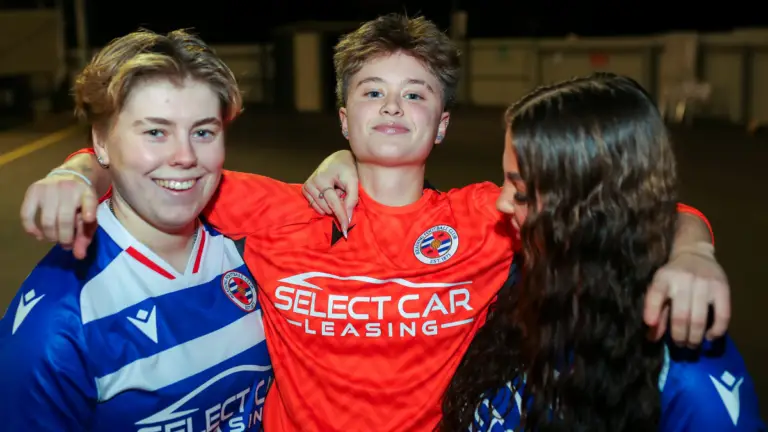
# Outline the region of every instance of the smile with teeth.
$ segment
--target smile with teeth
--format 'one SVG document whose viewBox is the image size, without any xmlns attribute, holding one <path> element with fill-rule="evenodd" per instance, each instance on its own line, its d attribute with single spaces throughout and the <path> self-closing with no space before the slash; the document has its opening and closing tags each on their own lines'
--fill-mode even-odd
<svg viewBox="0 0 768 432">
<path fill-rule="evenodd" d="M 179 191 L 182 191 L 190 189 L 197 183 L 197 179 L 183 180 L 173 180 L 155 179 L 154 182 L 161 187 L 168 189 Z"/>
</svg>

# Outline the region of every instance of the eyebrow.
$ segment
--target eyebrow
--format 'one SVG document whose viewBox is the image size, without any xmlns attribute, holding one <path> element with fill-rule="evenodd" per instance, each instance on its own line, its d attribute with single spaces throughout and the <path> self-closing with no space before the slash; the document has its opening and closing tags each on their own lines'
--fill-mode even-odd
<svg viewBox="0 0 768 432">
<path fill-rule="evenodd" d="M 402 84 L 411 85 L 421 85 L 427 88 L 428 92 L 435 93 L 434 90 L 426 81 L 418 79 L 405 79 Z M 385 83 L 385 80 L 379 77 L 368 77 L 359 81 L 356 87 L 359 87 L 364 84 L 369 83 Z"/>
<path fill-rule="evenodd" d="M 507 172 L 506 175 L 507 179 L 512 182 L 517 181 L 521 181 L 523 180 L 519 172 Z"/>
<path fill-rule="evenodd" d="M 152 124 L 156 124 L 168 126 L 171 126 L 175 123 L 172 121 L 164 118 L 156 117 L 146 117 L 146 118 L 137 120 L 133 122 L 133 126 L 139 126 L 148 123 Z M 201 119 L 193 123 L 192 127 L 197 127 L 201 125 L 208 124 L 213 124 L 217 126 L 221 126 L 221 122 L 218 118 L 212 117 Z"/>
</svg>

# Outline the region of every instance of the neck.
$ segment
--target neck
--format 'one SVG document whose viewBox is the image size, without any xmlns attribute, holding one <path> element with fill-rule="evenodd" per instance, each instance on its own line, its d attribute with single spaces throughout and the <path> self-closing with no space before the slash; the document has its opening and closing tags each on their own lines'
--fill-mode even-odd
<svg viewBox="0 0 768 432">
<path fill-rule="evenodd" d="M 386 167 L 370 165 L 365 163 L 358 163 L 358 173 L 362 186 L 367 194 L 378 203 L 393 207 L 402 207 L 416 202 L 422 196 L 425 172 L 425 166 Z"/>
<path fill-rule="evenodd" d="M 180 272 L 184 271 L 196 239 L 197 221 L 195 220 L 180 229 L 172 231 L 161 230 L 144 219 L 139 215 L 115 192 L 111 200 L 111 207 L 116 218 L 132 236 L 163 259 Z"/>
</svg>

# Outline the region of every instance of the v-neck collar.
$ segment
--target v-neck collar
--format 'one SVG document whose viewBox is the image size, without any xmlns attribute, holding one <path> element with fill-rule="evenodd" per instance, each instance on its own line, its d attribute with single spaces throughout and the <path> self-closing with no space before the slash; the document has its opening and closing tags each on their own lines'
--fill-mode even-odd
<svg viewBox="0 0 768 432">
<path fill-rule="evenodd" d="M 110 210 L 108 206 L 108 199 L 100 204 L 97 213 L 98 223 L 117 244 L 131 257 L 151 270 L 170 280 L 182 278 L 199 272 L 206 241 L 207 233 L 202 223 L 198 223 L 196 240 L 186 266 L 184 273 L 180 273 L 163 259 L 129 233 Z"/>
</svg>

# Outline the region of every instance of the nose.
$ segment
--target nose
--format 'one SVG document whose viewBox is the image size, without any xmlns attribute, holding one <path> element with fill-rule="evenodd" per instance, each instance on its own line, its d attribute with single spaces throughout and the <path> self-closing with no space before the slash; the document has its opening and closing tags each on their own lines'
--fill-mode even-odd
<svg viewBox="0 0 768 432">
<path fill-rule="evenodd" d="M 380 112 L 382 115 L 397 116 L 402 115 L 402 109 L 400 105 L 399 95 L 394 94 L 386 97 L 383 104 Z"/>
<path fill-rule="evenodd" d="M 505 184 L 502 188 L 501 192 L 496 202 L 496 206 L 499 211 L 505 214 L 510 216 L 514 216 L 516 210 L 515 205 L 515 201 L 514 197 L 516 192 L 514 187 L 509 185 Z"/>
<path fill-rule="evenodd" d="M 196 166 L 197 162 L 197 157 L 195 149 L 189 138 L 178 140 L 174 145 L 173 152 L 170 161 L 170 165 L 183 168 L 188 168 Z"/>
</svg>

